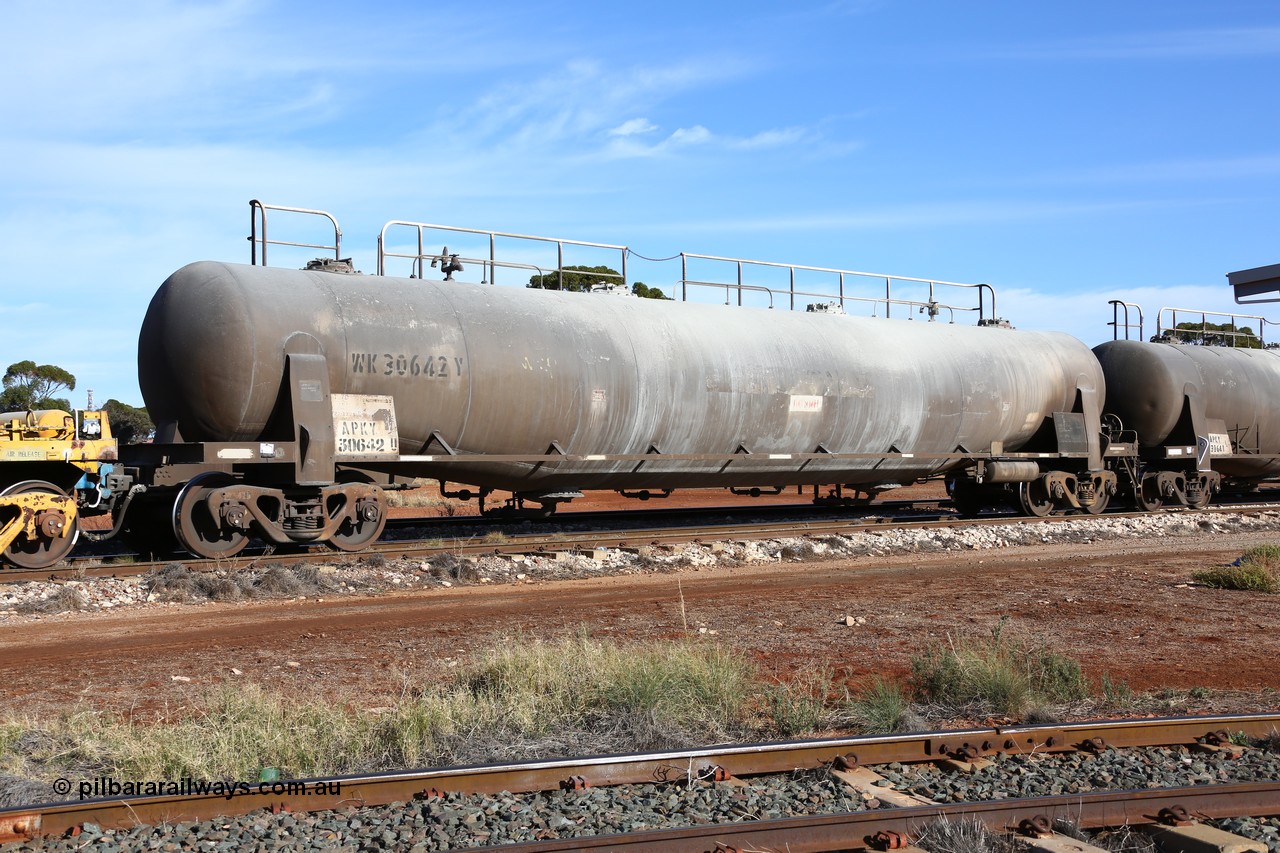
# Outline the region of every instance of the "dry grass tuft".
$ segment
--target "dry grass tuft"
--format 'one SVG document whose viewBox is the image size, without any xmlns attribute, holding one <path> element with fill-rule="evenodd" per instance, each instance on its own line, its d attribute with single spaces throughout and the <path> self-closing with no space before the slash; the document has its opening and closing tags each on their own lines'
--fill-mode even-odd
<svg viewBox="0 0 1280 853">
<path fill-rule="evenodd" d="M 219 601 L 231 601 L 246 598 L 272 598 L 306 596 L 333 591 L 337 584 L 313 565 L 288 565 L 272 563 L 258 569 L 206 572 L 192 571 L 182 563 L 171 563 L 147 575 L 143 582 L 149 593 L 156 595 L 159 600 L 185 602 L 210 600 Z"/>
<path fill-rule="evenodd" d="M 975 817 L 970 816 L 952 820 L 944 818 L 927 825 L 921 830 L 917 838 L 918 843 L 933 853 L 1012 853 L 1019 849 L 1011 839 L 1006 836 L 994 833 Z"/>
<path fill-rule="evenodd" d="M 81 611 L 89 607 L 89 599 L 85 592 L 78 586 L 63 585 L 58 587 L 57 591 L 43 599 L 37 598 L 28 599 L 20 603 L 16 608 L 19 613 L 48 615 L 70 611 Z"/>
<path fill-rule="evenodd" d="M 1045 643 L 1007 634 L 1002 619 L 988 637 L 952 639 L 948 644 L 934 643 L 912 659 L 911 690 L 916 701 L 956 708 L 978 708 L 1012 716 L 1022 715 L 1031 707 L 1079 700 L 1089 696 L 1089 691 L 1078 662 L 1051 650 Z"/>
<path fill-rule="evenodd" d="M 846 716 L 864 734 L 888 734 L 924 730 L 926 722 L 914 711 L 909 697 L 899 683 L 876 676 L 846 704 Z"/>
<path fill-rule="evenodd" d="M 564 755 L 678 748 L 735 737 L 746 731 L 743 698 L 754 690 L 753 670 L 741 657 L 719 646 L 691 641 L 633 646 L 611 645 L 582 636 L 556 643 L 526 642 L 500 647 L 460 673 L 452 683 L 411 689 L 389 705 L 370 710 L 361 695 L 336 704 L 250 684 L 225 684 L 195 696 L 174 718 L 152 723 L 101 713 L 84 704 L 51 719 L 0 721 L 0 770 L 21 778 L 73 777 L 255 779 L 264 767 L 277 767 L 283 776 L 302 777 L 448 764 L 498 761 L 533 755 Z"/>
</svg>

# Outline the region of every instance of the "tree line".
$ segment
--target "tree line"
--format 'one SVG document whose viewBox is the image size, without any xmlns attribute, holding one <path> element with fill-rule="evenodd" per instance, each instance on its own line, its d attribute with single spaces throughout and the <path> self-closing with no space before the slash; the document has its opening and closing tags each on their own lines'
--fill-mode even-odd
<svg viewBox="0 0 1280 853">
<path fill-rule="evenodd" d="M 589 292 L 593 286 L 626 284 L 623 276 L 615 270 L 605 265 L 596 266 L 572 265 L 559 271 L 532 275 L 526 287 L 553 290 L 561 290 L 579 292 Z M 635 282 L 631 288 L 631 294 L 643 298 L 669 300 L 661 288 L 648 286 L 642 282 Z"/>
</svg>

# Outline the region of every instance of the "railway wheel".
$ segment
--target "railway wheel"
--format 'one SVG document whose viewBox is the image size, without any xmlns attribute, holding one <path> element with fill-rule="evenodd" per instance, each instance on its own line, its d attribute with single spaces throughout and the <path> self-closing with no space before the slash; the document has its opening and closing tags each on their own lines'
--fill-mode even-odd
<svg viewBox="0 0 1280 853">
<path fill-rule="evenodd" d="M 1137 490 L 1136 503 L 1138 509 L 1148 512 L 1153 512 L 1158 510 L 1163 506 L 1164 500 L 1160 492 L 1160 487 L 1156 477 L 1145 477 Z"/>
<path fill-rule="evenodd" d="M 354 484 L 368 484 L 368 493 L 357 498 L 354 515 L 355 519 L 348 518 L 341 523 L 329 543 L 336 549 L 350 552 L 362 550 L 380 537 L 386 525 L 388 510 L 385 494 L 368 476 L 356 471 L 342 471 L 337 478 L 337 483 Z M 331 512 L 343 511 L 344 506 L 340 503 Z"/>
<path fill-rule="evenodd" d="M 28 569 L 41 569 L 54 565 L 66 557 L 74 548 L 80 532 L 78 517 L 72 518 L 69 522 L 63 512 L 56 510 L 46 510 L 37 514 L 35 521 L 37 534 L 34 540 L 21 533 L 4 552 L 4 558 L 18 567 Z M 38 480 L 28 480 L 11 485 L 0 492 L 1 496 L 14 496 L 28 494 L 46 494 L 61 497 L 69 496 L 52 483 Z"/>
<path fill-rule="evenodd" d="M 206 472 L 195 477 L 182 487 L 173 504 L 172 517 L 172 528 L 179 545 L 195 555 L 209 559 L 227 558 L 235 556 L 247 546 L 249 539 L 247 531 L 223 526 L 211 513 L 206 499 L 213 490 L 231 485 L 237 482 L 231 476 L 220 472 Z"/>
<path fill-rule="evenodd" d="M 1054 510 L 1054 502 L 1048 493 L 1047 488 L 1041 479 L 1020 483 L 1018 493 L 1020 506 L 1028 515 L 1039 518 L 1047 517 Z"/>
</svg>

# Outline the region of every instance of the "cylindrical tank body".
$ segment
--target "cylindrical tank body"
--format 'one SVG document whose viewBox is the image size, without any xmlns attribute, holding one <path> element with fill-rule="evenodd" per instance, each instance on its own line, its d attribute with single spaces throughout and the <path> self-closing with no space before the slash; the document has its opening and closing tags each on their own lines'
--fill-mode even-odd
<svg viewBox="0 0 1280 853">
<path fill-rule="evenodd" d="M 301 332 L 326 356 L 331 392 L 394 396 L 402 454 L 421 453 L 434 431 L 462 454 L 545 454 L 553 442 L 571 454 L 736 454 L 734 461 L 568 462 L 521 465 L 468 461 L 430 470 L 430 474 L 461 483 L 520 491 L 569 488 L 617 489 L 821 483 L 891 484 L 938 472 L 946 463 L 926 459 L 785 461 L 768 455 L 824 450 L 851 453 L 988 451 L 996 441 L 1012 452 L 1028 440 L 1054 411 L 1071 411 L 1078 386 L 1104 390 L 1097 363 L 1085 345 L 1065 334 L 670 302 L 633 298 L 200 262 L 174 272 L 154 297 L 139 335 L 140 385 L 155 423 L 176 419 L 185 440 L 254 440 L 264 437 L 281 398 L 286 341 Z"/>
<path fill-rule="evenodd" d="M 1107 390 L 1105 411 L 1117 415 L 1125 427 L 1135 430 L 1141 447 L 1164 445 L 1182 417 L 1188 390 L 1203 401 L 1205 419 L 1223 420 L 1229 435 L 1244 449 L 1254 453 L 1280 454 L 1280 415 L 1275 406 L 1280 397 L 1280 356 L 1269 350 L 1122 341 L 1110 341 L 1093 349 L 1104 372 Z M 1258 478 L 1280 473 L 1280 462 L 1273 460 L 1251 460 L 1238 457 L 1213 459 L 1213 468 L 1229 477 Z"/>
</svg>

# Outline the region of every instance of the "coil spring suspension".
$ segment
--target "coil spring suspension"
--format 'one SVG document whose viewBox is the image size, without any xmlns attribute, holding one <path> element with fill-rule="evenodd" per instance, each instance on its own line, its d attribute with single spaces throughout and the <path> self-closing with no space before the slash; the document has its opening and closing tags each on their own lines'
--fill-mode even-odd
<svg viewBox="0 0 1280 853">
<path fill-rule="evenodd" d="M 281 527 L 286 531 L 317 531 L 323 528 L 324 522 L 324 515 L 318 501 L 307 501 L 291 504 L 288 508 L 286 516 L 281 523 Z"/>
</svg>

